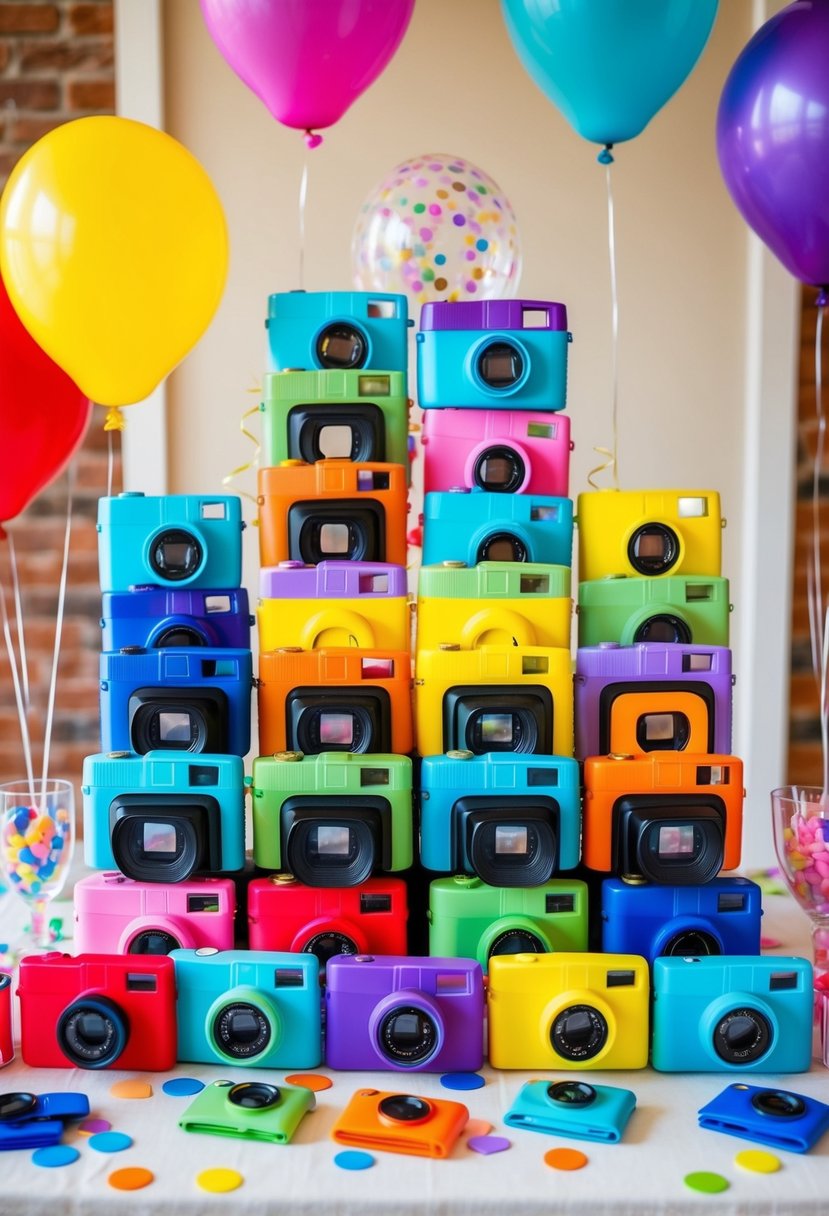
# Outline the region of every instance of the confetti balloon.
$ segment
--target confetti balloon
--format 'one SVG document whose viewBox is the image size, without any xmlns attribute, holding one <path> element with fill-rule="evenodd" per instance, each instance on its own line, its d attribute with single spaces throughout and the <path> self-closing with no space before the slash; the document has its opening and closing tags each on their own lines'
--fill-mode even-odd
<svg viewBox="0 0 829 1216">
<path fill-rule="evenodd" d="M 355 283 L 359 290 L 379 290 L 404 293 L 412 303 L 421 304 L 431 301 L 499 298 L 516 294 L 521 273 L 521 254 L 515 215 L 501 188 L 483 171 L 460 157 L 443 154 L 424 154 L 398 165 L 364 202 L 353 233 L 352 248 Z"/>
</svg>

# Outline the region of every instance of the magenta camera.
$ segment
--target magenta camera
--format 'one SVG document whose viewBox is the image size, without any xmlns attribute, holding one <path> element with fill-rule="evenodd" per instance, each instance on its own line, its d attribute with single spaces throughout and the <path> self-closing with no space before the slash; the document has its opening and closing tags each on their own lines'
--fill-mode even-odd
<svg viewBox="0 0 829 1216">
<path fill-rule="evenodd" d="M 424 492 L 447 492 L 455 487 L 478 488 L 492 492 L 568 496 L 570 455 L 573 445 L 570 439 L 570 419 L 564 415 L 522 410 L 444 408 L 424 411 L 422 437 L 424 452 Z"/>
<path fill-rule="evenodd" d="M 484 991 L 481 964 L 466 959 L 357 955 L 330 958 L 326 976 L 326 1065 L 340 1070 L 434 1072 L 478 1070 L 483 1062 Z"/>
</svg>

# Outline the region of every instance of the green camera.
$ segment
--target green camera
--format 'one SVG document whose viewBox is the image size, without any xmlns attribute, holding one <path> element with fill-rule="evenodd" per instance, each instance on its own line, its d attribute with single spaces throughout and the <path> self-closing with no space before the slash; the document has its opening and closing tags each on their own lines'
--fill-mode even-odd
<svg viewBox="0 0 829 1216">
<path fill-rule="evenodd" d="M 292 1138 L 305 1113 L 315 1107 L 315 1097 L 312 1091 L 304 1087 L 284 1085 L 276 1086 L 258 1081 L 237 1083 L 227 1080 L 218 1080 L 203 1088 L 178 1122 L 183 1131 L 233 1137 L 276 1144 L 287 1144 Z"/>
<path fill-rule="evenodd" d="M 626 577 L 620 576 L 582 582 L 578 587 L 578 646 L 582 647 L 598 645 L 603 642 L 615 642 L 626 645 L 644 642 L 729 646 L 729 580 L 713 576 Z"/>
</svg>

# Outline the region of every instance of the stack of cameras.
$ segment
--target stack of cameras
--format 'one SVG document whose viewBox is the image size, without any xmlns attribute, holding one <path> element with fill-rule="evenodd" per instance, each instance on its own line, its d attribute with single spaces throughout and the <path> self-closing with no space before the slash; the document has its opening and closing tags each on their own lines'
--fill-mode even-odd
<svg viewBox="0 0 829 1216">
<path fill-rule="evenodd" d="M 85 860 L 95 872 L 75 886 L 76 943 L 82 952 L 164 955 L 177 948 L 233 948 L 235 937 L 236 887 L 231 877 L 245 865 L 244 758 L 250 749 L 252 677 L 251 626 L 247 593 L 241 586 L 242 522 L 240 500 L 234 496 L 171 495 L 157 496 L 129 493 L 100 500 L 98 522 L 103 644 L 100 666 L 101 753 L 85 759 L 83 778 Z"/>
</svg>

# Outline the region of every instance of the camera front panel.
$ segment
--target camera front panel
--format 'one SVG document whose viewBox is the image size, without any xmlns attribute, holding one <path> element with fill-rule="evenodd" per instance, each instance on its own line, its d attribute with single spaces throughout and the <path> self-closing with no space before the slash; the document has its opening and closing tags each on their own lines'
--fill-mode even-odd
<svg viewBox="0 0 829 1216">
<path fill-rule="evenodd" d="M 347 795 L 335 797 L 300 795 L 288 798 L 283 802 L 280 815 L 281 854 L 287 867 L 302 882 L 314 887 L 354 887 L 367 880 L 376 869 L 386 871 L 393 868 L 392 849 L 392 808 L 387 798 L 368 795 L 362 796 Z"/>
<path fill-rule="evenodd" d="M 209 795 L 176 794 L 172 796 L 136 794 L 125 794 L 113 799 L 109 811 L 109 828 L 113 860 L 118 869 L 128 877 L 138 881 L 171 883 L 183 881 L 200 872 L 222 870 L 222 818 L 218 800 Z"/>
<path fill-rule="evenodd" d="M 729 643 L 729 618 L 730 610 L 728 580 L 720 578 L 691 578 L 669 576 L 662 579 L 622 577 L 580 582 L 578 596 L 578 647 L 596 646 L 604 642 L 614 642 L 626 646 L 642 642 L 653 643 L 727 647 Z"/>
<path fill-rule="evenodd" d="M 560 809 L 557 800 L 551 795 L 500 796 L 495 795 L 462 797 L 455 802 L 452 811 L 452 828 L 455 839 L 454 852 L 458 864 L 465 872 L 475 875 L 491 886 L 512 887 L 537 886 L 547 881 L 559 866 L 559 830 Z"/>
<path fill-rule="evenodd" d="M 570 422 L 566 416 L 523 411 L 483 410 L 450 408 L 424 411 L 422 441 L 424 452 L 424 493 L 447 492 L 458 486 L 498 493 L 510 492 L 567 497 L 569 488 Z"/>
<path fill-rule="evenodd" d="M 305 368 L 344 370 L 367 367 L 405 372 L 408 360 L 408 325 L 406 296 L 391 293 L 290 291 L 270 294 L 267 320 L 269 364 L 275 371 L 282 372 Z"/>
<path fill-rule="evenodd" d="M 355 561 L 385 561 L 385 513 L 381 504 L 374 501 L 342 500 L 296 502 L 288 511 L 288 559 L 314 564 L 331 559 Z"/>
<path fill-rule="evenodd" d="M 340 406 L 320 405 L 305 405 L 293 407 L 287 417 L 287 452 L 279 459 L 296 459 L 311 463 L 324 459 L 339 458 L 354 462 L 383 461 L 387 459 L 384 415 L 377 405 L 370 403 L 353 403 Z"/>
<path fill-rule="evenodd" d="M 505 685 L 489 686 L 474 684 L 449 686 L 442 698 L 443 735 L 441 751 L 467 750 L 476 755 L 501 752 L 517 754 L 554 754 L 554 703 L 551 691 L 542 685 Z"/>
<path fill-rule="evenodd" d="M 330 689 L 323 687 L 301 687 L 292 690 L 286 699 L 285 710 L 287 748 L 314 756 L 322 752 L 371 753 L 391 752 L 392 735 L 392 703 L 388 691 L 381 687 L 364 686 L 359 688 Z"/>
<path fill-rule="evenodd" d="M 829 1105 L 809 1096 L 786 1090 L 737 1083 L 729 1086 L 698 1111 L 699 1127 L 767 1145 L 772 1148 L 796 1152 L 808 1152 L 829 1128 Z"/>
<path fill-rule="evenodd" d="M 331 1135 L 335 1142 L 352 1147 L 361 1147 L 420 1157 L 439 1159 L 448 1157 L 469 1119 L 469 1111 L 463 1104 L 434 1098 L 424 1099 L 413 1095 L 370 1089 L 356 1092 L 333 1127 Z"/>
<path fill-rule="evenodd" d="M 636 681 L 606 685 L 600 696 L 598 710 L 599 748 L 589 754 L 642 754 L 654 751 L 709 753 L 715 751 L 716 701 L 714 691 L 710 686 L 700 682 L 694 684 L 664 681 Z"/>
<path fill-rule="evenodd" d="M 578 496 L 580 570 L 585 582 L 621 575 L 654 579 L 677 575 L 720 575 L 722 526 L 719 495 L 712 491 L 682 490 L 606 493 L 587 492 Z"/>
<path fill-rule="evenodd" d="M 613 813 L 613 872 L 619 874 L 638 874 L 655 883 L 689 885 L 709 882 L 723 868 L 725 857 L 725 830 L 726 808 L 723 800 L 713 795 L 706 797 L 690 794 L 652 795 L 634 794 L 617 800 Z"/>
<path fill-rule="evenodd" d="M 222 689 L 208 687 L 179 689 L 144 687 L 135 690 L 129 698 L 128 713 L 131 750 L 140 756 L 150 751 L 179 751 L 221 753 L 229 750 L 229 720 L 230 710 L 226 694 Z"/>
</svg>

